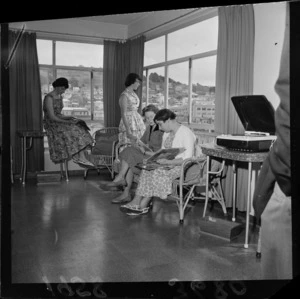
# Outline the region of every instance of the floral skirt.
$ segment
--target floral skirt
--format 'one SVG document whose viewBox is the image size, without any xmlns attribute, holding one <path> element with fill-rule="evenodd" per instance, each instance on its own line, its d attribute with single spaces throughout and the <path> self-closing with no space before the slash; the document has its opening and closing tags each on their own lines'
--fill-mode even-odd
<svg viewBox="0 0 300 299">
<path fill-rule="evenodd" d="M 172 193 L 172 181 L 180 176 L 181 166 L 176 166 L 169 170 L 161 168 L 156 169 L 151 171 L 143 170 L 141 173 L 138 186 L 135 194 L 145 197 L 159 197 L 162 199 L 166 199 L 168 195 Z"/>
</svg>

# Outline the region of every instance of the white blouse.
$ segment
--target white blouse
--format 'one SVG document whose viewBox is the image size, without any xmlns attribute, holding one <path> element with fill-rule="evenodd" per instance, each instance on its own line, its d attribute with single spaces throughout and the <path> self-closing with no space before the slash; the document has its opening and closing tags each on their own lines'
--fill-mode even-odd
<svg viewBox="0 0 300 299">
<path fill-rule="evenodd" d="M 196 139 L 195 135 L 191 129 L 183 125 L 180 125 L 180 126 L 176 132 L 173 140 L 172 147 L 173 148 L 185 148 L 184 152 L 177 155 L 176 158 L 180 158 L 185 159 L 190 158 L 193 156 L 194 152 L 194 148 Z M 163 135 L 162 146 L 162 148 L 166 148 L 164 146 L 165 139 L 166 140 L 170 133 L 166 133 L 166 131 Z"/>
</svg>

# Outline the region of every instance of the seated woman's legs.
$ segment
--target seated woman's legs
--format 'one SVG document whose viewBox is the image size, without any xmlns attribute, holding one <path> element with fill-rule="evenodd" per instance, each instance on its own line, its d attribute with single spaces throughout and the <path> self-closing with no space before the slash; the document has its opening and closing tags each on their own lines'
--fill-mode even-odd
<svg viewBox="0 0 300 299">
<path fill-rule="evenodd" d="M 133 181 L 133 173 L 130 167 L 128 170 L 125 178 L 127 185 L 125 186 L 123 191 L 122 194 L 112 200 L 112 203 L 123 203 L 127 202 L 131 200 L 131 196 L 130 192 Z"/>
<path fill-rule="evenodd" d="M 106 187 L 112 187 L 123 186 L 121 185 L 126 186 L 127 182 L 125 181 L 125 177 L 128 171 L 129 167 L 128 163 L 126 161 L 122 159 L 121 162 L 121 168 L 119 172 L 116 176 L 113 181 L 106 184 Z"/>
<path fill-rule="evenodd" d="M 129 167 L 128 163 L 123 159 L 121 161 L 121 168 L 119 172 L 113 181 L 114 182 L 118 182 L 125 179 L 125 177 L 128 171 Z"/>
<path fill-rule="evenodd" d="M 142 208 L 147 207 L 152 198 L 152 189 L 153 191 L 152 185 L 152 181 L 153 171 L 142 171 L 140 177 L 136 193 L 132 201 L 127 204 L 123 206 L 121 206 L 121 210 L 126 212 L 126 209 L 131 207 L 133 206 L 137 208 Z"/>
</svg>

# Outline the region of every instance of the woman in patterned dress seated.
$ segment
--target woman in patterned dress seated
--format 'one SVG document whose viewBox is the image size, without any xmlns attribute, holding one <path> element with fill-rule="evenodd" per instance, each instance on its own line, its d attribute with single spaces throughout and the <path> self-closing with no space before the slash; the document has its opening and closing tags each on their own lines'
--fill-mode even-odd
<svg viewBox="0 0 300 299">
<path fill-rule="evenodd" d="M 79 124 L 82 120 L 69 116 L 62 115 L 63 104 L 62 95 L 69 86 L 68 80 L 62 77 L 55 80 L 52 85 L 54 89 L 45 96 L 43 103 L 44 118 L 43 121 L 44 128 L 48 139 L 50 158 L 54 164 L 63 162 L 72 158 L 74 162 L 87 166 L 95 166 L 85 157 L 84 150 L 93 143 L 93 139 L 87 128 L 86 128 Z"/>
<path fill-rule="evenodd" d="M 160 109 L 154 117 L 154 121 L 159 125 L 160 130 L 164 131 L 162 143 L 162 149 L 167 148 L 181 148 L 185 149 L 179 153 L 173 160 L 161 159 L 157 160 L 158 163 L 166 165 L 173 166 L 169 169 L 157 168 L 154 170 L 142 170 L 139 180 L 138 186 L 133 200 L 130 202 L 120 207 L 121 211 L 129 215 L 140 215 L 148 213 L 150 209 L 150 205 L 153 197 L 159 197 L 162 199 L 166 199 L 168 195 L 172 193 L 172 181 L 180 176 L 181 167 L 182 161 L 193 156 L 196 137 L 192 131 L 192 130 L 176 121 L 176 114 L 168 109 Z"/>
<path fill-rule="evenodd" d="M 159 126 L 154 122 L 154 118 L 156 114 L 159 110 L 155 105 L 151 104 L 142 109 L 142 114 L 144 117 L 147 124 L 145 133 L 143 135 L 140 140 L 145 145 L 150 149 L 141 146 L 139 140 L 137 143 L 127 147 L 120 153 L 119 158 L 121 162 L 120 170 L 118 174 L 112 182 L 107 184 L 103 188 L 108 188 L 118 186 L 123 184 L 124 178 L 126 182 L 126 185 L 121 195 L 112 200 L 112 203 L 123 203 L 131 201 L 131 197 L 130 192 L 133 181 L 134 174 L 140 174 L 140 169 L 135 167 L 138 163 L 142 163 L 144 159 L 150 156 L 161 148 L 163 131 L 159 130 Z"/>
</svg>

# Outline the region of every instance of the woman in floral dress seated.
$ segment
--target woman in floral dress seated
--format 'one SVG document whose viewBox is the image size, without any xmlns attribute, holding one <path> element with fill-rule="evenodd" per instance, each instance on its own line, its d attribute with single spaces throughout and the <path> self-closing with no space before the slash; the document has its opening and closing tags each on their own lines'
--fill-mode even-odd
<svg viewBox="0 0 300 299">
<path fill-rule="evenodd" d="M 85 156 L 84 150 L 93 144 L 93 139 L 87 128 L 81 125 L 83 121 L 79 119 L 69 116 L 62 115 L 63 104 L 62 95 L 69 86 L 68 80 L 62 77 L 55 80 L 52 84 L 55 89 L 46 95 L 43 102 L 44 117 L 43 122 L 44 127 L 48 139 L 50 158 L 55 164 L 64 162 L 66 160 L 73 159 L 74 162 L 84 166 L 94 166 Z"/>
<path fill-rule="evenodd" d="M 154 120 L 159 126 L 160 130 L 164 131 L 162 143 L 162 149 L 167 148 L 179 148 L 184 149 L 173 160 L 163 159 L 156 160 L 158 163 L 170 166 L 173 166 L 168 169 L 161 167 L 154 170 L 142 170 L 139 180 L 138 186 L 133 200 L 130 202 L 120 207 L 121 211 L 129 215 L 140 215 L 148 213 L 150 209 L 150 205 L 153 197 L 159 197 L 162 199 L 166 199 L 168 195 L 172 193 L 172 181 L 180 176 L 181 167 L 182 161 L 193 156 L 196 137 L 192 131 L 192 130 L 176 121 L 176 114 L 168 109 L 161 109 L 156 113 Z"/>
</svg>

